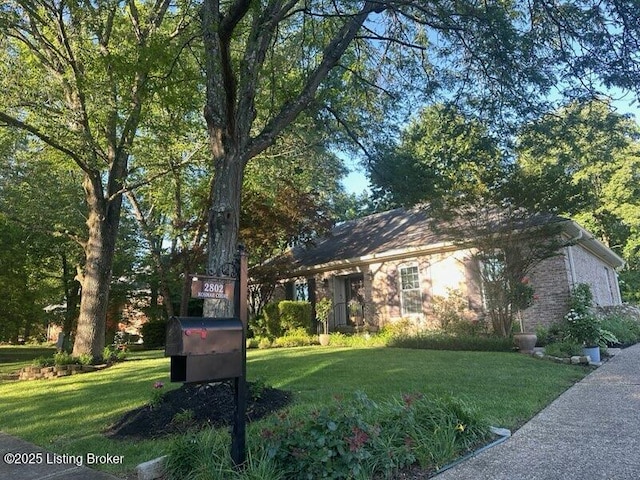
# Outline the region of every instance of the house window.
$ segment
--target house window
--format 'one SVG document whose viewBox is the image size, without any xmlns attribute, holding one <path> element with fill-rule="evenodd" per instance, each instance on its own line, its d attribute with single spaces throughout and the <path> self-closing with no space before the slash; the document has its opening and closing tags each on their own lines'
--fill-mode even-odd
<svg viewBox="0 0 640 480">
<path fill-rule="evenodd" d="M 400 268 L 400 294 L 402 315 L 416 315 L 422 313 L 422 296 L 420 286 L 418 265 L 408 265 Z"/>
<path fill-rule="evenodd" d="M 296 281 L 294 289 L 294 300 L 299 301 L 309 301 L 309 292 L 308 283 L 305 281 Z"/>
<path fill-rule="evenodd" d="M 483 307 L 486 309 L 494 308 L 496 304 L 500 304 L 506 290 L 505 279 L 505 264 L 503 259 L 498 256 L 491 256 L 483 259 L 480 264 L 481 274 L 481 286 Z"/>
<path fill-rule="evenodd" d="M 309 292 L 309 288 L 308 284 L 306 280 L 300 280 L 296 281 L 290 281 L 285 284 L 285 300 L 302 301 L 310 301 Z"/>
</svg>

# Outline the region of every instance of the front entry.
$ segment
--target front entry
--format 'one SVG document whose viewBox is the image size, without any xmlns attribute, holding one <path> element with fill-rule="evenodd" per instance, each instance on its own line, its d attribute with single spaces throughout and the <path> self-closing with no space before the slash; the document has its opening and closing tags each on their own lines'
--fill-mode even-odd
<svg viewBox="0 0 640 480">
<path fill-rule="evenodd" d="M 345 284 L 345 301 L 346 299 L 345 310 L 347 321 L 347 325 L 354 326 L 362 326 L 364 323 L 364 278 L 363 274 L 357 274 L 347 277 Z"/>
</svg>

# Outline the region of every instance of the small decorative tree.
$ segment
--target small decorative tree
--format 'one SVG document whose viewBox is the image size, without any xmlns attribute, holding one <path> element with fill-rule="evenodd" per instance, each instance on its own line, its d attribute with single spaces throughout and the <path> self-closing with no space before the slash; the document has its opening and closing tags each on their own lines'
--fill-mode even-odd
<svg viewBox="0 0 640 480">
<path fill-rule="evenodd" d="M 562 219 L 551 215 L 536 214 L 526 210 L 500 206 L 468 206 L 454 209 L 444 221 L 442 216 L 434 216 L 440 221 L 440 225 L 434 225 L 435 229 L 450 235 L 454 241 L 473 250 L 472 259 L 481 283 L 485 310 L 495 333 L 500 336 L 506 337 L 511 335 L 514 320 L 520 316 L 522 311 L 532 304 L 534 297 L 534 290 L 528 279 L 528 274 L 542 261 L 558 254 L 561 247 L 566 245 L 560 235 Z"/>
<path fill-rule="evenodd" d="M 329 317 L 333 307 L 332 300 L 329 298 L 324 298 L 316 303 L 316 318 L 318 322 L 322 325 L 322 334 L 329 334 L 328 323 Z"/>
</svg>

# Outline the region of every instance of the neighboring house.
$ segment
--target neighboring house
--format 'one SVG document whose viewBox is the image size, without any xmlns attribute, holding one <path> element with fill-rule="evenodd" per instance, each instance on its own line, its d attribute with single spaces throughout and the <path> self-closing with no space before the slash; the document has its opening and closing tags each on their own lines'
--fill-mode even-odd
<svg viewBox="0 0 640 480">
<path fill-rule="evenodd" d="M 293 261 L 293 269 L 283 279 L 281 297 L 315 302 L 325 297 L 333 299 L 334 311 L 330 321 L 330 330 L 345 330 L 366 325 L 374 329 L 401 319 L 410 319 L 419 329 L 435 326 L 432 308 L 434 298 L 447 296 L 454 290 L 467 300 L 469 318 L 483 318 L 483 290 L 473 250 L 436 233 L 431 227 L 426 209 L 415 208 L 393 210 L 342 223 L 334 228 L 329 235 L 307 248 L 296 247 L 289 252 Z M 595 304 L 599 306 L 620 305 L 621 300 L 616 271 L 624 263 L 622 259 L 583 228 L 573 221 L 558 217 L 548 217 L 558 224 L 560 234 L 569 246 L 561 248 L 557 255 L 543 260 L 528 276 L 537 296 L 533 305 L 524 311 L 524 320 L 527 330 L 540 325 L 549 325 L 560 320 L 566 312 L 571 288 L 580 282 L 591 285 Z"/>
</svg>

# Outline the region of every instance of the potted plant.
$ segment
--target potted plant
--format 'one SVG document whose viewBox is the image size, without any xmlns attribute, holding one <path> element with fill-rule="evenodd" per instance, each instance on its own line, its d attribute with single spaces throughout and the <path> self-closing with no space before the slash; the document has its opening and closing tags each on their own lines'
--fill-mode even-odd
<svg viewBox="0 0 640 480">
<path fill-rule="evenodd" d="M 325 346 L 329 345 L 330 339 L 328 328 L 328 319 L 333 307 L 331 298 L 324 298 L 316 303 L 316 318 L 322 326 L 322 332 L 319 336 L 319 340 L 321 345 Z"/>
<path fill-rule="evenodd" d="M 589 356 L 592 362 L 600 362 L 600 347 L 606 348 L 607 343 L 617 343 L 617 339 L 613 333 L 601 327 L 600 320 L 592 313 L 572 309 L 565 315 L 565 319 L 567 326 L 567 333 L 570 338 L 583 346 L 584 355 Z"/>
<path fill-rule="evenodd" d="M 348 309 L 351 322 L 354 326 L 359 327 L 360 325 L 360 319 L 363 314 L 363 307 L 361 303 L 357 299 L 353 298 L 348 303 Z"/>
</svg>

